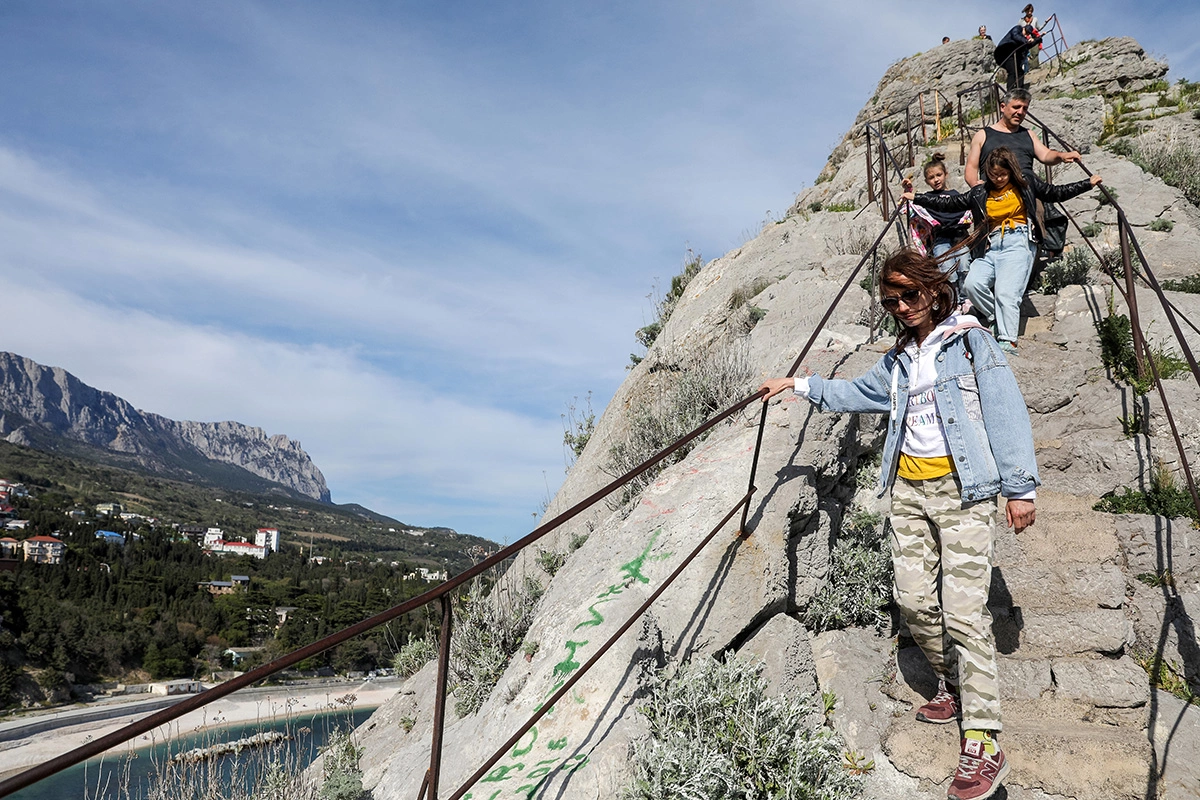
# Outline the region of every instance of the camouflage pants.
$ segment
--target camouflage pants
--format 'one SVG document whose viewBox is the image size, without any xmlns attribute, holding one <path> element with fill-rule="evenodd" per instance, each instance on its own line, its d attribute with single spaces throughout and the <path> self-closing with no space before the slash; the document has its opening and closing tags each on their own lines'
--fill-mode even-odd
<svg viewBox="0 0 1200 800">
<path fill-rule="evenodd" d="M 895 579 L 895 597 L 914 638 L 940 678 L 959 689 L 964 729 L 1001 730 L 1001 720 L 998 679 L 991 616 L 987 608 L 998 505 L 996 499 L 964 504 L 955 475 L 915 482 L 897 476 L 893 489 L 891 512 L 891 545 Z"/>
</svg>

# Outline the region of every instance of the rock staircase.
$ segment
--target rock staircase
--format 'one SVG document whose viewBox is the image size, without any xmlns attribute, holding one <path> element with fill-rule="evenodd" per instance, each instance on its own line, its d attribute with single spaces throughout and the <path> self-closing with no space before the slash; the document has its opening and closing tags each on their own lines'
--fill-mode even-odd
<svg viewBox="0 0 1200 800">
<path fill-rule="evenodd" d="M 1043 309 L 1046 313 L 1022 345 L 1014 370 L 1022 384 L 1051 377 L 1032 364 L 1058 363 L 1056 390 L 1075 398 L 1067 404 L 1030 402 L 1039 462 L 1047 486 L 1039 491 L 1037 524 L 1018 535 L 1008 528 L 998 533 L 990 605 L 998 652 L 1005 728 L 1001 738 L 1013 765 L 1005 791 L 1013 798 L 1057 796 L 1091 800 L 1200 797 L 1200 771 L 1177 751 L 1168 763 L 1164 756 L 1172 746 L 1194 749 L 1198 714 L 1167 693 L 1149 688 L 1145 669 L 1133 658 L 1157 651 L 1177 660 L 1185 638 L 1158 635 L 1171 630 L 1159 615 L 1145 611 L 1163 603 L 1137 576 L 1159 573 L 1169 562 L 1179 586 L 1191 585 L 1199 562 L 1191 526 L 1155 517 L 1108 514 L 1092 510 L 1099 496 L 1065 491 L 1065 484 L 1081 485 L 1076 473 L 1086 453 L 1099 454 L 1113 469 L 1114 479 L 1157 456 L 1150 438 L 1081 431 L 1073 420 L 1112 407 L 1115 419 L 1125 391 L 1098 370 L 1075 369 L 1082 362 L 1098 363 L 1093 329 L 1098 289 L 1073 287 Z M 813 645 L 821 688 L 839 697 L 834 723 L 852 750 L 876 759 L 876 768 L 868 777 L 867 797 L 942 798 L 955 769 L 958 725 L 935 726 L 915 721 L 913 711 L 936 692 L 936 680 L 920 650 L 904 637 L 894 655 L 892 642 L 865 631 L 840 631 L 819 635 Z M 1194 388 L 1181 383 L 1176 393 L 1188 398 Z M 1154 447 L 1166 447 L 1160 434 Z"/>
</svg>

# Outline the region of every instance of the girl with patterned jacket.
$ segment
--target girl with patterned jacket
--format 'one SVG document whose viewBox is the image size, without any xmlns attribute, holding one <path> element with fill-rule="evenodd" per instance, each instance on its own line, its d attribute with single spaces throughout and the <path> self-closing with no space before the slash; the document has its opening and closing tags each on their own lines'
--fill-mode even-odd
<svg viewBox="0 0 1200 800">
<path fill-rule="evenodd" d="M 1061 202 L 1084 193 L 1102 182 L 1098 174 L 1087 180 L 1061 185 L 1047 184 L 1031 173 L 1022 173 L 1015 156 L 1009 148 L 999 147 L 989 153 L 981 166 L 985 179 L 968 193 L 954 196 L 904 193 L 903 199 L 939 212 L 971 211 L 975 230 L 959 247 L 969 246 L 974 257 L 964 283 L 964 292 L 981 317 L 992 319 L 996 336 L 1002 349 L 1010 355 L 1015 353 L 1020 321 L 1020 305 L 1032 270 L 1037 244 L 1043 238 L 1044 226 L 1039 217 L 1036 201 Z"/>
</svg>

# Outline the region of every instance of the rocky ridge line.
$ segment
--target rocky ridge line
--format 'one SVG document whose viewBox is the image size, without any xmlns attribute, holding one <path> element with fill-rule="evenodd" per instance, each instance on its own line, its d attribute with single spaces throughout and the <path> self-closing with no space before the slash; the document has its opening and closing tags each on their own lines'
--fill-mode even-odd
<svg viewBox="0 0 1200 800">
<path fill-rule="evenodd" d="M 199 479 L 222 485 L 246 484 L 230 467 L 327 503 L 331 497 L 323 475 L 298 442 L 283 435 L 268 436 L 262 429 L 231 421 L 213 422 L 175 421 L 157 414 L 140 411 L 122 398 L 87 385 L 62 368 L 44 366 L 13 353 L 0 353 L 0 437 L 15 444 L 56 452 L 79 452 L 123 466 L 135 466 L 172 477 Z"/>
</svg>

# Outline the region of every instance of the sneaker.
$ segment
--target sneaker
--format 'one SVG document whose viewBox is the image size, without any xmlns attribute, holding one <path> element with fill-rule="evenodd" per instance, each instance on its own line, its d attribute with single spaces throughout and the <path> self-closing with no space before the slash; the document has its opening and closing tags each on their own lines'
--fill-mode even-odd
<svg viewBox="0 0 1200 800">
<path fill-rule="evenodd" d="M 998 342 L 999 349 L 1008 357 L 1016 356 L 1018 353 L 1017 344 L 1002 340 Z"/>
<path fill-rule="evenodd" d="M 934 698 L 919 708 L 916 713 L 916 720 L 938 724 L 951 723 L 957 719 L 959 711 L 959 698 L 957 694 L 952 692 L 944 681 L 939 681 L 939 689 Z"/>
<path fill-rule="evenodd" d="M 948 792 L 948 800 L 984 800 L 991 797 L 1001 785 L 1009 770 L 1009 766 L 1002 750 L 996 743 L 997 752 L 993 755 L 987 754 L 983 741 L 963 738 L 959 764 Z"/>
</svg>

